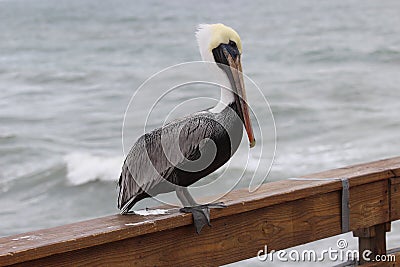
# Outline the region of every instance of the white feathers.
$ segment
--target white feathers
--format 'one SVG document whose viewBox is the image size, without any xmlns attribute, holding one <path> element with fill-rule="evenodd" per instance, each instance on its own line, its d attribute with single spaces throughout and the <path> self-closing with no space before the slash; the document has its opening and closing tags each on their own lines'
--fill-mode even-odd
<svg viewBox="0 0 400 267">
<path fill-rule="evenodd" d="M 202 59 L 204 61 L 215 62 L 214 58 L 210 49 L 209 50 L 209 45 L 210 45 L 213 32 L 212 29 L 212 24 L 200 24 L 197 29 L 196 35 L 197 41 Z"/>
<path fill-rule="evenodd" d="M 234 102 L 235 101 L 233 91 L 232 93 L 231 89 L 226 89 L 221 86 L 221 96 L 220 100 L 217 104 L 217 105 L 210 109 L 208 110 L 213 113 L 218 113 L 220 112 L 228 106 L 229 104 Z M 228 80 L 227 77 L 226 80 Z M 231 86 L 227 87 L 230 88 L 230 87 Z"/>
<path fill-rule="evenodd" d="M 240 37 L 236 31 L 229 27 L 223 24 L 219 23 L 217 24 L 200 24 L 197 29 L 196 35 L 201 54 L 204 61 L 213 61 L 212 53 L 212 49 L 216 48 L 221 44 L 227 44 L 231 41 L 235 42 L 240 53 L 242 52 L 242 46 Z"/>
<path fill-rule="evenodd" d="M 214 36 L 221 33 L 221 31 L 215 30 L 222 27 L 231 29 L 221 24 L 200 24 L 197 29 L 196 36 L 201 56 L 203 61 L 212 62 L 216 63 L 214 57 L 212 53 L 212 49 L 219 45 L 218 40 L 222 41 L 221 36 Z M 209 110 L 210 112 L 214 113 L 218 113 L 222 111 L 226 106 L 234 101 L 234 95 L 232 91 L 230 82 L 225 72 L 224 72 L 216 65 L 210 65 L 211 71 L 217 75 L 217 80 L 221 88 L 221 96 L 220 100 L 215 107 Z"/>
</svg>

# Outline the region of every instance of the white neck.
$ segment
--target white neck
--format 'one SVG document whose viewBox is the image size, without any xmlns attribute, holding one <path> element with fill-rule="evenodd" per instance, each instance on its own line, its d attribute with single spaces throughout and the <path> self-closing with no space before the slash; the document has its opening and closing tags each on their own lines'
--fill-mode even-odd
<svg viewBox="0 0 400 267">
<path fill-rule="evenodd" d="M 229 89 L 221 88 L 221 96 L 220 100 L 213 108 L 209 109 L 210 112 L 215 113 L 219 113 L 227 107 L 227 106 L 235 101 L 234 96 L 234 94 L 230 91 L 227 90 Z"/>
<path fill-rule="evenodd" d="M 221 86 L 221 94 L 219 102 L 212 108 L 208 110 L 213 113 L 218 113 L 220 112 L 227 107 L 227 106 L 235 101 L 234 93 L 232 92 L 231 85 L 227 76 L 220 68 L 218 71 L 219 76 L 218 79 L 219 83 Z M 218 66 L 215 67 L 219 68 Z"/>
<path fill-rule="evenodd" d="M 231 103 L 235 101 L 234 93 L 229 89 L 226 88 L 231 88 L 231 85 L 227 76 L 225 72 L 216 65 L 218 64 L 209 64 L 210 69 L 212 73 L 216 74 L 216 80 L 221 87 L 221 96 L 220 100 L 215 107 L 209 109 L 210 112 L 215 113 L 219 113 Z M 201 56 L 203 61 L 210 62 L 215 62 L 213 55 L 209 48 L 209 45 L 211 41 L 212 33 L 212 25 L 200 24 L 196 36 L 198 43 Z"/>
</svg>

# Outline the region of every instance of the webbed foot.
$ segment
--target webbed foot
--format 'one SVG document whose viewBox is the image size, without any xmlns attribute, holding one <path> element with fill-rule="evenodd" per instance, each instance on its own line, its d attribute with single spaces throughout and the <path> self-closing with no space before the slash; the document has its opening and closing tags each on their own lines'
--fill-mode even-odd
<svg viewBox="0 0 400 267">
<path fill-rule="evenodd" d="M 220 202 L 216 203 L 212 203 L 206 204 L 190 207 L 185 207 L 180 209 L 181 212 L 188 213 L 192 213 L 195 228 L 197 233 L 200 234 L 200 233 L 202 229 L 205 225 L 211 226 L 210 219 L 210 208 L 223 208 L 227 206 L 222 203 L 223 202 Z"/>
</svg>

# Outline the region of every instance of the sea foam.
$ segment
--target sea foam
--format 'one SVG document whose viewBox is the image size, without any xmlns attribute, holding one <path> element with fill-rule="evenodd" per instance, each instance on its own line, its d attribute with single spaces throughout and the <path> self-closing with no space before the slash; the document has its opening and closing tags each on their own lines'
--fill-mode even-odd
<svg viewBox="0 0 400 267">
<path fill-rule="evenodd" d="M 66 155 L 64 159 L 67 166 L 67 178 L 68 182 L 72 185 L 79 185 L 98 180 L 103 181 L 113 181 L 117 180 L 120 174 L 123 161 L 123 156 L 105 157 L 90 154 L 85 152 L 75 152 Z"/>
</svg>

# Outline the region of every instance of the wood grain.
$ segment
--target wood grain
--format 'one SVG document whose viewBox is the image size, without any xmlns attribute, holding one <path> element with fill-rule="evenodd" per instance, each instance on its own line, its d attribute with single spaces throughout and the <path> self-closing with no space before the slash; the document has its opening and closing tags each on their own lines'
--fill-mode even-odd
<svg viewBox="0 0 400 267">
<path fill-rule="evenodd" d="M 390 207 L 390 217 L 391 221 L 398 220 L 400 219 L 400 178 L 391 178 L 390 181 L 391 186 L 390 197 L 391 201 L 390 202 L 391 206 Z"/>
<path fill-rule="evenodd" d="M 382 180 L 384 181 L 380 181 L 362 185 L 356 186 L 350 189 L 350 229 L 355 230 L 360 228 L 364 228 L 390 221 L 389 214 L 389 184 L 387 180 Z"/>
<path fill-rule="evenodd" d="M 75 266 L 163 266 L 187 266 L 216 266 L 256 256 L 258 251 L 263 249 L 265 245 L 276 250 L 327 237 L 341 233 L 340 208 L 340 192 L 332 192 L 321 196 L 315 196 L 297 201 L 288 202 L 238 214 L 234 218 L 228 217 L 222 217 L 212 221 L 212 228 L 205 228 L 199 236 L 194 231 L 192 226 L 185 226 L 170 230 L 148 234 L 135 238 L 131 238 L 120 241 L 52 256 L 24 263 L 16 266 Z"/>
<path fill-rule="evenodd" d="M 203 263 L 207 265 L 223 264 L 255 256 L 258 250 L 266 244 L 272 249 L 283 249 L 341 233 L 340 225 L 341 219 L 341 182 L 328 178 L 348 178 L 350 185 L 350 221 L 351 231 L 390 221 L 398 216 L 394 207 L 399 207 L 398 188 L 391 182 L 400 171 L 400 157 L 302 176 L 306 178 L 321 178 L 317 181 L 306 181 L 286 180 L 264 184 L 254 194 L 244 190 L 234 191 L 225 196 L 223 200 L 228 207 L 224 209 L 214 209 L 211 213 L 213 228 L 204 229 L 200 235 L 194 234 L 191 215 L 179 213 L 176 209 L 171 209 L 170 214 L 143 217 L 135 215 L 129 216 L 115 215 L 32 232 L 8 237 L 0 238 L 0 265 L 23 263 L 31 264 L 51 262 L 82 264 L 88 265 L 134 265 L 139 262 L 156 266 L 165 266 L 184 256 L 186 263 Z M 177 266 L 184 263 L 177 261 Z"/>
<path fill-rule="evenodd" d="M 379 224 L 372 226 L 368 228 L 364 228 L 363 231 L 358 231 L 362 234 L 357 235 L 358 230 L 355 232 L 355 236 L 358 236 L 359 255 L 363 255 L 364 251 L 368 250 L 372 253 L 368 256 L 370 259 L 375 258 L 379 255 L 386 255 L 386 231 L 387 227 L 385 222 L 384 224 Z M 361 256 L 359 262 L 361 265 L 369 263 L 369 262 Z"/>
</svg>

